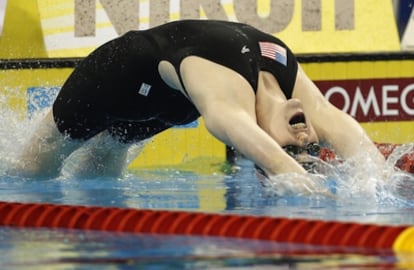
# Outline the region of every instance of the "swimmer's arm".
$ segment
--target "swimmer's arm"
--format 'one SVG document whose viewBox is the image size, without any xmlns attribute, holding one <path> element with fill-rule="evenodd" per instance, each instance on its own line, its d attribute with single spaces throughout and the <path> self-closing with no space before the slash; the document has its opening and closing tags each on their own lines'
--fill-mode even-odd
<svg viewBox="0 0 414 270">
<path fill-rule="evenodd" d="M 218 114 L 216 109 L 204 111 L 203 116 L 207 129 L 217 138 L 229 146 L 233 146 L 241 153 L 260 167 L 270 176 L 283 173 L 289 173 L 293 172 L 305 174 L 306 172 L 303 167 L 292 158 L 264 131 L 260 128 L 248 113 L 241 110 L 237 110 L 223 104 L 223 106 L 216 104 L 215 109 L 216 107 L 227 108 L 224 112 L 222 108 Z"/>
<path fill-rule="evenodd" d="M 343 158 L 351 158 L 362 154 L 371 158 L 379 164 L 385 163 L 382 155 L 363 129 L 358 122 L 349 115 L 335 107 L 324 97 L 316 86 L 306 75 L 300 67 L 293 96 L 302 100 L 306 111 L 311 119 L 311 121 L 314 126 L 320 140 L 324 140 L 334 149 L 337 154 Z"/>
<path fill-rule="evenodd" d="M 385 160 L 383 156 L 357 121 L 350 116 L 331 105 L 323 110 L 326 110 L 320 114 L 316 122 L 321 123 L 327 123 L 325 124 L 318 124 L 317 128 L 322 137 L 335 151 L 338 155 L 346 159 L 351 158 L 363 157 L 372 159 L 372 161 L 379 165 L 383 164 Z"/>
<path fill-rule="evenodd" d="M 370 168 L 370 173 L 374 172 L 378 173 L 375 177 L 386 181 L 389 177 L 388 173 L 390 172 L 387 168 L 384 157 L 359 124 L 359 123 L 347 114 L 335 108 L 327 109 L 326 114 L 321 114 L 324 116 L 319 121 L 329 123 L 330 127 L 320 125 L 319 129 L 324 133 L 323 137 L 340 158 L 347 160 L 352 167 L 352 171 L 359 173 L 366 172 L 367 168 Z M 361 181 L 364 181 L 362 177 Z"/>
</svg>

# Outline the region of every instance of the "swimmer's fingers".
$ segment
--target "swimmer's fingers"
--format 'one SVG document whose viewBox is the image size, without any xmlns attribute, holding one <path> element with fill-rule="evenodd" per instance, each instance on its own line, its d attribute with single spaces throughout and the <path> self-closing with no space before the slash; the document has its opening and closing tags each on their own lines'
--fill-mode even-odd
<svg viewBox="0 0 414 270">
<path fill-rule="evenodd" d="M 322 191 L 318 194 L 321 195 L 327 198 L 334 200 L 335 200 L 339 197 L 337 195 L 330 192 L 331 191 L 325 190 L 327 191 Z"/>
<path fill-rule="evenodd" d="M 305 174 L 289 173 L 287 174 L 282 174 L 274 176 L 271 176 L 261 180 L 265 187 L 267 192 L 279 196 L 319 196 L 321 195 L 332 199 L 336 197 L 333 193 L 330 192 L 326 184 L 326 179 L 323 175 L 311 174 Z"/>
</svg>

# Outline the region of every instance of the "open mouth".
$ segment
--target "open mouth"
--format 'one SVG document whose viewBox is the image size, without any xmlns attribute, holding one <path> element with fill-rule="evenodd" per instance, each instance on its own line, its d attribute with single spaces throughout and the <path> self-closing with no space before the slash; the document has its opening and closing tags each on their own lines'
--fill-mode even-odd
<svg viewBox="0 0 414 270">
<path fill-rule="evenodd" d="M 303 129 L 307 127 L 306 122 L 305 116 L 302 112 L 298 112 L 300 113 L 296 113 L 289 121 L 289 124 L 292 128 L 297 129 Z"/>
</svg>

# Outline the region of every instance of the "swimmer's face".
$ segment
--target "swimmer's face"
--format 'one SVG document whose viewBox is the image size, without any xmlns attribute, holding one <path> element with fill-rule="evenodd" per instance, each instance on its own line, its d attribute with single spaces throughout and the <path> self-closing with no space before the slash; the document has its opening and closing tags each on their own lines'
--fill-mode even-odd
<svg viewBox="0 0 414 270">
<path fill-rule="evenodd" d="M 272 126 L 270 130 L 270 135 L 282 146 L 293 145 L 302 146 L 302 147 L 312 142 L 318 142 L 318 138 L 314 128 L 305 114 L 302 103 L 299 99 L 290 99 L 279 103 L 275 106 L 272 115 Z"/>
</svg>

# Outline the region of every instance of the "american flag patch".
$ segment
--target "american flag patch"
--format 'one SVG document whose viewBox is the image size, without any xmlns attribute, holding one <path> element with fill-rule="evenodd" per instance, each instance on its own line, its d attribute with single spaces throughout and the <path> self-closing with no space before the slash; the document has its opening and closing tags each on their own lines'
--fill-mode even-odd
<svg viewBox="0 0 414 270">
<path fill-rule="evenodd" d="M 259 42 L 260 49 L 262 57 L 263 56 L 272 59 L 285 66 L 287 65 L 287 57 L 286 48 L 283 47 L 277 44 L 269 42 Z"/>
</svg>

